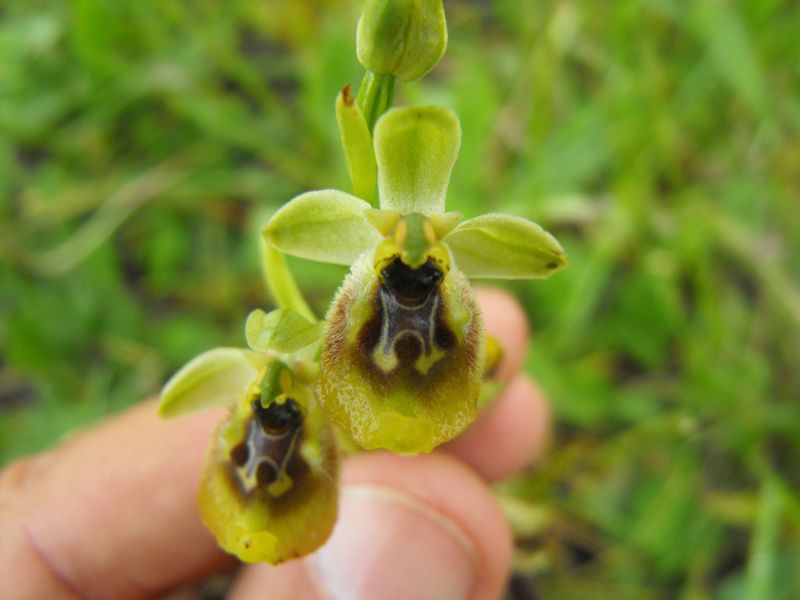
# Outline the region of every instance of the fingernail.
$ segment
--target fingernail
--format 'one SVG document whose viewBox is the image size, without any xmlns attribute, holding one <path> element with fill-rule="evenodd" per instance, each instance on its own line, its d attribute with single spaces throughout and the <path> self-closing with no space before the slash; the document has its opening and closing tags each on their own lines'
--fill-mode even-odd
<svg viewBox="0 0 800 600">
<path fill-rule="evenodd" d="M 356 600 L 380 598 L 384 600 L 407 599 L 465 600 L 469 597 L 476 576 L 477 556 L 471 541 L 452 520 L 412 496 L 391 488 L 369 485 L 346 486 L 341 493 L 339 518 L 331 538 L 311 559 L 319 584 L 333 600 Z"/>
</svg>

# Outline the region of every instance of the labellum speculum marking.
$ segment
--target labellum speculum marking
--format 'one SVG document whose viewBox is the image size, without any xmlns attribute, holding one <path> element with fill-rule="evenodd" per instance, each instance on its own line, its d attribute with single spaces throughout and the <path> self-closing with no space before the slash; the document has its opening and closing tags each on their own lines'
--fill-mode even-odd
<svg viewBox="0 0 800 600">
<path fill-rule="evenodd" d="M 380 243 L 372 257 L 366 254 L 355 262 L 329 313 L 318 386 L 318 395 L 328 415 L 364 448 L 387 448 L 400 452 L 424 452 L 455 436 L 474 418 L 481 379 L 483 334 L 481 317 L 473 293 L 465 276 L 450 265 L 448 251 L 426 229 L 427 220 L 406 215 L 394 236 Z"/>
<path fill-rule="evenodd" d="M 278 497 L 290 490 L 296 480 L 303 476 L 308 468 L 298 451 L 303 432 L 303 420 L 301 411 L 295 399 L 287 398 L 284 403 L 274 402 L 264 409 L 259 398 L 252 402 L 253 415 L 250 419 L 245 440 L 241 442 L 231 450 L 230 457 L 235 476 L 244 494 L 252 494 L 264 490 L 273 497 Z"/>
<path fill-rule="evenodd" d="M 279 396 L 264 407 L 261 387 L 254 383 L 249 393 L 236 406 L 216 434 L 199 494 L 199 502 L 203 519 L 223 548 L 247 562 L 266 561 L 276 563 L 307 554 L 321 545 L 328 536 L 335 522 L 337 457 L 332 433 L 314 402 L 309 390 L 298 387 L 292 390 L 296 397 Z"/>
<path fill-rule="evenodd" d="M 445 356 L 445 352 L 453 345 L 454 336 L 441 317 L 442 299 L 438 284 L 445 274 L 429 260 L 417 269 L 412 269 L 398 257 L 381 270 L 374 317 L 364 326 L 361 342 L 375 367 L 384 375 L 389 375 L 398 368 L 425 376 L 435 364 Z"/>
</svg>

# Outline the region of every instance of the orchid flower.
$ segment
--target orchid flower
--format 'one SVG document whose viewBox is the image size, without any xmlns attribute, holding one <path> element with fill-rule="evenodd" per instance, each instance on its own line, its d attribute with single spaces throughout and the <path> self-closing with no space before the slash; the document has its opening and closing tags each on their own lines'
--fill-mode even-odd
<svg viewBox="0 0 800 600">
<path fill-rule="evenodd" d="M 336 518 L 338 492 L 336 479 L 338 460 L 332 431 L 314 398 L 313 384 L 316 376 L 316 364 L 312 361 L 319 348 L 319 324 L 310 322 L 291 309 L 280 309 L 268 314 L 256 309 L 248 318 L 246 331 L 249 348 L 218 348 L 201 354 L 176 373 L 164 388 L 159 411 L 162 416 L 173 417 L 192 410 L 220 405 L 230 405 L 230 412 L 212 438 L 198 495 L 201 517 L 222 548 L 246 562 L 270 562 L 274 564 L 312 552 L 328 538 Z"/>
<path fill-rule="evenodd" d="M 445 196 L 460 144 L 460 124 L 454 113 L 438 106 L 393 108 L 377 121 L 372 142 L 365 122 L 346 87 L 336 107 L 354 189 L 370 198 L 370 183 L 377 181 L 378 209 L 363 199 L 339 190 L 312 191 L 297 196 L 274 214 L 263 230 L 266 241 L 285 254 L 352 267 L 327 313 L 316 395 L 326 415 L 364 449 L 384 448 L 403 453 L 427 452 L 461 432 L 475 417 L 484 360 L 484 332 L 480 313 L 468 277 L 519 279 L 547 277 L 567 265 L 565 254 L 558 242 L 537 224 L 516 216 L 492 213 L 465 220 L 457 213 L 445 211 Z"/>
</svg>

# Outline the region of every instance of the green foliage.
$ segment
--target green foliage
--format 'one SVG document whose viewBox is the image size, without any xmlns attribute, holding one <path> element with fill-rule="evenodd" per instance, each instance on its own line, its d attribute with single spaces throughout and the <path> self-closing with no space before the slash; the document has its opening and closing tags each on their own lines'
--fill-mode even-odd
<svg viewBox="0 0 800 600">
<path fill-rule="evenodd" d="M 800 10 L 790 1 L 581 1 L 448 2 L 449 51 L 424 81 L 397 87 L 399 102 L 448 104 L 461 118 L 462 144 L 448 191 L 448 208 L 472 216 L 496 210 L 532 218 L 559 237 L 571 266 L 548 281 L 510 284 L 528 308 L 536 335 L 527 365 L 553 400 L 557 426 L 553 450 L 537 471 L 500 488 L 523 516 L 531 505 L 538 520 L 535 531 L 519 526 L 518 569 L 536 579 L 543 598 L 789 599 L 800 587 L 800 408 L 797 401 L 800 384 L 800 209 L 800 81 L 797 76 Z M 349 189 L 333 111 L 343 80 L 357 84 L 363 70 L 353 58 L 358 4 L 339 0 L 241 0 L 226 2 L 7 2 L 0 11 L 0 338 L 0 462 L 54 443 L 63 433 L 156 392 L 166 377 L 204 348 L 244 345 L 243 322 L 252 308 L 270 308 L 259 270 L 259 229 L 273 210 L 305 189 Z M 342 278 L 342 269 L 292 261 L 318 315 Z"/>
</svg>

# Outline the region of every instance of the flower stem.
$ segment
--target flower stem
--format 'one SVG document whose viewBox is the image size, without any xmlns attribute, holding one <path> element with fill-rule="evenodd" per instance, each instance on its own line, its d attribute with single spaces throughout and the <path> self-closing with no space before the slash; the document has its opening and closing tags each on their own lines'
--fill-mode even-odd
<svg viewBox="0 0 800 600">
<path fill-rule="evenodd" d="M 318 320 L 302 295 L 282 253 L 263 238 L 261 241 L 262 261 L 266 283 L 269 290 L 280 308 L 289 308 L 299 313 L 314 323 Z"/>
<path fill-rule="evenodd" d="M 395 77 L 390 74 L 383 74 L 367 71 L 361 84 L 357 96 L 357 100 L 367 123 L 370 133 L 372 133 L 378 118 L 392 106 L 395 86 Z"/>
</svg>

